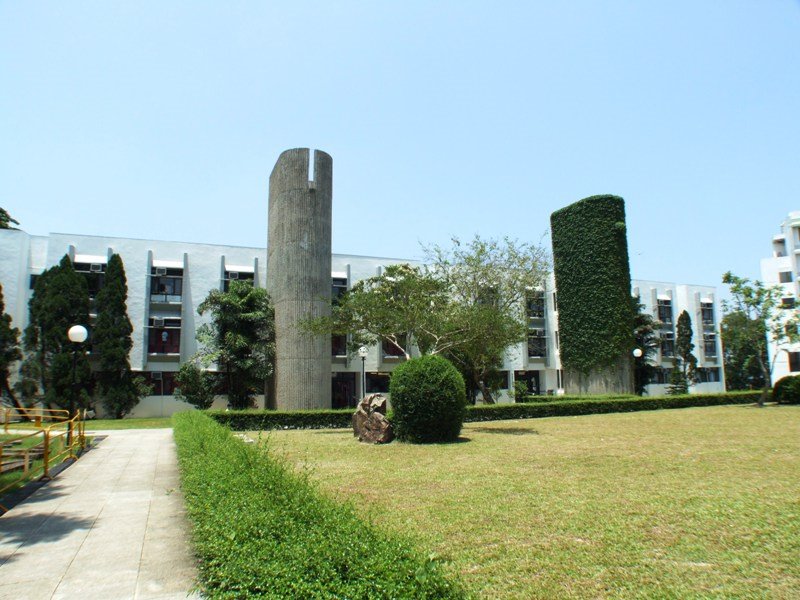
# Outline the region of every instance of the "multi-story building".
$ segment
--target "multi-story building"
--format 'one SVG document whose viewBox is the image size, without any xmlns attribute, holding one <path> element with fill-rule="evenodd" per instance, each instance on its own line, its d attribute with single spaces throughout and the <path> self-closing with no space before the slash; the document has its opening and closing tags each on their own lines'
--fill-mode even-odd
<svg viewBox="0 0 800 600">
<path fill-rule="evenodd" d="M 106 263 L 113 252 L 122 256 L 128 282 L 128 311 L 133 327 L 133 346 L 130 357 L 132 368 L 141 373 L 154 388 L 154 395 L 143 400 L 134 411 L 133 416 L 163 415 L 189 407 L 173 398 L 176 371 L 198 351 L 195 332 L 207 319 L 198 315 L 197 307 L 212 289 L 226 289 L 231 280 L 248 279 L 258 286 L 266 285 L 266 249 L 164 241 L 103 237 L 55 233 L 41 237 L 14 230 L 0 230 L 0 281 L 13 325 L 23 330 L 28 322 L 28 303 L 37 277 L 46 269 L 57 264 L 66 253 L 76 269 L 86 276 L 92 295 L 102 286 Z M 659 393 L 669 378 L 674 340 L 674 324 L 682 309 L 692 316 L 701 379 L 694 388 L 698 392 L 724 390 L 718 323 L 718 307 L 713 287 L 633 281 L 633 292 L 663 323 L 659 383 L 651 385 L 651 393 Z M 532 293 L 526 304 L 529 329 L 528 342 L 508 349 L 497 385 L 500 389 L 499 401 L 511 401 L 514 382 L 523 382 L 531 394 L 557 394 L 562 389 L 557 318 L 557 294 L 551 277 L 545 289 Z M 333 407 L 353 406 L 361 393 L 387 392 L 390 371 L 404 359 L 389 345 L 370 348 L 365 360 L 348 355 L 345 337 L 332 337 L 331 397 Z M 350 288 L 354 282 L 379 274 L 386 265 L 415 262 L 412 260 L 333 254 L 331 280 L 333 298 Z M 361 370 L 365 370 L 366 389 L 361 390 Z"/>
<path fill-rule="evenodd" d="M 761 259 L 761 276 L 764 284 L 768 286 L 779 286 L 782 292 L 781 307 L 787 309 L 797 309 L 797 297 L 800 293 L 798 279 L 800 275 L 800 211 L 790 212 L 781 225 L 781 232 L 772 238 L 772 257 Z M 776 382 L 782 377 L 800 372 L 800 344 L 777 344 L 771 340 L 768 346 L 769 361 L 772 366 L 772 383 Z"/>
</svg>

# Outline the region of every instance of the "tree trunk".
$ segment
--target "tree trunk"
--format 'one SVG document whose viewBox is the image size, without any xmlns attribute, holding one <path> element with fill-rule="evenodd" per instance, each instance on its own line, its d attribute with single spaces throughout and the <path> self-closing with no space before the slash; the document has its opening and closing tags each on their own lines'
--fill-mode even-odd
<svg viewBox="0 0 800 600">
<path fill-rule="evenodd" d="M 26 408 L 22 406 L 12 391 L 7 380 L 2 382 L 2 389 L 11 399 L 13 403 L 15 408 L 23 420 L 30 421 L 32 420 L 28 414 Z"/>
<path fill-rule="evenodd" d="M 491 390 L 487 387 L 482 379 L 476 378 L 476 384 L 481 393 L 483 400 L 485 404 L 495 404 L 495 401 L 491 393 Z"/>
<path fill-rule="evenodd" d="M 758 407 L 764 407 L 769 395 L 769 392 L 771 384 L 771 375 L 759 353 L 757 356 L 759 366 L 762 372 L 762 376 L 764 379 L 764 386 L 758 401 Z"/>
</svg>

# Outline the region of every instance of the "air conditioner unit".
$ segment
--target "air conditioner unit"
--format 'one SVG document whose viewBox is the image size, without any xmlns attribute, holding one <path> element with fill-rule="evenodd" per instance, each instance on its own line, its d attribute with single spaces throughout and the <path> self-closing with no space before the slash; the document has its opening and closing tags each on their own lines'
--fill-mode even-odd
<svg viewBox="0 0 800 600">
<path fill-rule="evenodd" d="M 158 381 L 162 380 L 162 372 L 151 372 L 151 380 Z"/>
<path fill-rule="evenodd" d="M 162 318 L 155 317 L 152 319 L 153 325 L 153 327 L 163 327 L 164 325 L 164 319 Z"/>
<path fill-rule="evenodd" d="M 233 280 L 235 280 L 239 278 L 239 273 L 237 272 L 229 272 L 228 275 L 228 279 Z"/>
<path fill-rule="evenodd" d="M 97 273 L 101 273 L 103 270 L 103 265 L 98 263 L 94 263 L 90 264 L 90 272 Z"/>
<path fill-rule="evenodd" d="M 158 267 L 155 269 L 155 273 L 157 276 L 161 276 L 166 275 L 167 271 L 167 269 L 163 267 Z"/>
</svg>

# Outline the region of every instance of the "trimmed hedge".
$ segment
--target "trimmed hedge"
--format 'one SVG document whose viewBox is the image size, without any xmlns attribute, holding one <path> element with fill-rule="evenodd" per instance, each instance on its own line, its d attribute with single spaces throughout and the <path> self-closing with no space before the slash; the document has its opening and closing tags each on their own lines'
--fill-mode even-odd
<svg viewBox="0 0 800 600">
<path fill-rule="evenodd" d="M 416 443 L 452 442 L 458 439 L 465 418 L 466 406 L 466 392 L 463 378 L 456 368 L 444 357 L 437 355 L 426 355 L 411 359 L 399 365 L 393 372 L 390 381 L 390 394 L 394 412 L 391 420 L 395 435 L 398 440 Z"/>
<path fill-rule="evenodd" d="M 760 392 L 745 391 L 720 394 L 692 394 L 658 397 L 627 397 L 592 399 L 584 398 L 542 403 L 490 405 L 473 406 L 468 409 L 466 421 L 471 422 L 516 419 L 537 418 L 630 412 L 653 410 L 754 403 L 759 399 Z"/>
<path fill-rule="evenodd" d="M 198 558 L 203 597 L 214 599 L 265 598 L 466 598 L 459 584 L 445 577 L 437 563 L 418 554 L 409 543 L 380 531 L 357 517 L 353 507 L 337 503 L 321 494 L 307 481 L 276 460 L 261 445 L 244 443 L 203 413 L 188 410 L 173 417 L 183 491 L 192 528 L 192 541 Z"/>
<path fill-rule="evenodd" d="M 566 416 L 665 409 L 753 403 L 759 401 L 760 391 L 742 391 L 714 394 L 643 397 L 635 396 L 605 396 L 588 398 L 584 396 L 564 396 L 546 397 L 547 401 L 525 403 L 467 406 L 465 421 L 470 422 L 496 420 Z M 207 415 L 236 431 L 279 429 L 351 428 L 352 409 L 332 410 L 287 412 L 265 411 L 209 411 Z M 391 411 L 388 419 L 393 420 Z"/>
<path fill-rule="evenodd" d="M 623 357 L 629 357 L 634 345 L 633 313 L 631 309 L 631 282 L 626 232 L 624 199 L 611 195 L 600 195 L 586 198 L 552 213 L 551 225 L 555 281 L 558 292 L 558 317 L 561 361 L 564 368 L 586 374 L 595 369 L 610 366 Z"/>
<path fill-rule="evenodd" d="M 247 410 L 239 411 L 206 411 L 208 415 L 218 422 L 236 431 L 249 431 L 279 429 L 304 429 L 347 428 L 351 427 L 351 421 L 354 409 L 348 408 L 346 409 L 298 411 Z"/>
</svg>

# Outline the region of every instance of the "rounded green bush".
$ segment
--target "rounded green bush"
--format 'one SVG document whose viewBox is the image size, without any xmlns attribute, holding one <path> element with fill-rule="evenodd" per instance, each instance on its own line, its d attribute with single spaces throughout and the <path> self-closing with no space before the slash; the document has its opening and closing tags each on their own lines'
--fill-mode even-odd
<svg viewBox="0 0 800 600">
<path fill-rule="evenodd" d="M 772 400 L 780 404 L 800 404 L 800 376 L 787 376 L 782 378 L 774 385 L 772 393 Z"/>
<path fill-rule="evenodd" d="M 437 355 L 429 355 L 409 360 L 395 368 L 390 381 L 390 392 L 393 411 L 392 423 L 396 437 L 401 440 L 416 443 L 427 443 L 455 441 L 459 436 L 466 413 L 466 394 L 464 381 L 457 369 L 446 359 Z"/>
</svg>

